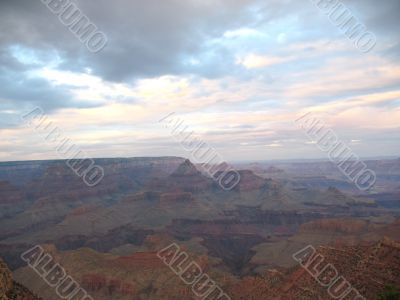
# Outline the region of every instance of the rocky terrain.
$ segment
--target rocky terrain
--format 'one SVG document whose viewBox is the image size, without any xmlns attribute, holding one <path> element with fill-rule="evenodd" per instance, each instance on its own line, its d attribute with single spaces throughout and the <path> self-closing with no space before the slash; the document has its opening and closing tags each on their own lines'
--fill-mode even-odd
<svg viewBox="0 0 400 300">
<path fill-rule="evenodd" d="M 388 239 L 383 239 L 382 241 L 372 244 L 352 246 L 345 246 L 338 248 L 322 246 L 317 248 L 317 253 L 321 254 L 325 259 L 324 266 L 329 263 L 335 267 L 340 275 L 344 277 L 365 299 L 378 299 L 379 295 L 384 291 L 386 286 L 400 286 L 400 244 Z M 321 286 L 305 269 L 300 266 L 295 267 L 281 272 L 276 271 L 267 273 L 263 276 L 253 277 L 247 277 L 237 284 L 232 286 L 231 291 L 232 299 L 333 299 L 328 293 L 327 287 Z M 355 299 L 355 293 L 351 292 L 342 299 Z"/>
<path fill-rule="evenodd" d="M 0 163 L 0 255 L 13 271 L 15 279 L 44 299 L 58 299 L 55 293 L 20 258 L 21 253 L 37 244 L 44 245 L 69 274 L 96 299 L 195 299 L 190 287 L 184 284 L 156 255 L 159 250 L 175 242 L 215 281 L 235 299 L 326 299 L 326 291 L 317 286 L 311 277 L 293 260 L 292 255 L 305 246 L 312 245 L 329 257 L 343 274 L 365 293 L 366 299 L 376 299 L 386 284 L 398 285 L 395 275 L 399 264 L 397 249 L 390 253 L 386 251 L 400 239 L 400 203 L 398 188 L 394 182 L 400 177 L 395 167 L 385 170 L 389 164 L 397 166 L 397 161 L 385 162 L 371 162 L 382 177 L 377 190 L 369 193 L 357 193 L 348 188 L 349 183 L 335 173 L 329 163 L 270 164 L 262 163 L 239 165 L 241 181 L 232 191 L 226 191 L 188 160 L 175 157 L 157 158 L 99 159 L 95 161 L 105 169 L 105 177 L 98 186 L 88 187 L 61 161 Z M 364 277 L 353 275 L 367 268 L 378 282 L 372 283 Z M 391 271 L 379 277 L 379 269 L 387 266 Z M 363 255 L 376 256 L 373 261 Z M 385 253 L 393 255 L 385 261 Z M 358 260 L 350 259 L 354 254 Z"/>
<path fill-rule="evenodd" d="M 39 300 L 42 298 L 39 298 L 29 291 L 27 288 L 13 280 L 11 271 L 7 268 L 9 267 L 0 258 L 0 299 L 3 300 Z"/>
</svg>

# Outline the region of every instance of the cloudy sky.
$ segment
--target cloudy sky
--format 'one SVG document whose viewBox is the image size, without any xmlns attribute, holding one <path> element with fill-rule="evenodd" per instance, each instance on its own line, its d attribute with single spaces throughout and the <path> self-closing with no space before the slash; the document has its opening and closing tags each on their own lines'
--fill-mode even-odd
<svg viewBox="0 0 400 300">
<path fill-rule="evenodd" d="M 201 139 L 216 149 L 227 160 L 253 160 L 319 158 L 326 157 L 294 123 L 295 119 L 309 111 L 317 111 L 329 127 L 361 157 L 399 155 L 400 144 L 400 0 L 347 0 L 341 1 L 367 29 L 376 36 L 376 46 L 368 53 L 361 52 L 328 17 L 309 0 L 81 0 L 73 2 L 108 38 L 107 46 L 98 53 L 91 53 L 41 0 L 0 0 L 0 161 L 59 158 L 52 145 L 45 142 L 42 136 L 21 121 L 21 116 L 39 106 L 68 138 L 93 157 L 162 156 L 166 155 L 189 156 L 171 136 L 170 131 L 157 121 L 173 112 Z"/>
</svg>

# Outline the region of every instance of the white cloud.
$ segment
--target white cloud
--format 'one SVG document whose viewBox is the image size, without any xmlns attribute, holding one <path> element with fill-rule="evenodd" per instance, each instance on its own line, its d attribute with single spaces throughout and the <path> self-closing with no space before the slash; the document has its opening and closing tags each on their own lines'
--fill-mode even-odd
<svg viewBox="0 0 400 300">
<path fill-rule="evenodd" d="M 245 68 L 250 69 L 265 68 L 265 67 L 285 62 L 289 60 L 289 58 L 286 58 L 274 56 L 265 56 L 254 54 L 249 54 L 243 57 L 238 57 L 236 60 L 236 64 L 243 65 Z"/>
<path fill-rule="evenodd" d="M 265 36 L 265 33 L 261 32 L 258 30 L 250 28 L 238 28 L 240 29 L 226 31 L 223 35 L 226 38 L 231 38 L 250 37 L 260 37 Z"/>
<path fill-rule="evenodd" d="M 268 147 L 276 148 L 283 147 L 283 145 L 278 141 L 273 141 L 275 142 L 265 145 Z"/>
</svg>

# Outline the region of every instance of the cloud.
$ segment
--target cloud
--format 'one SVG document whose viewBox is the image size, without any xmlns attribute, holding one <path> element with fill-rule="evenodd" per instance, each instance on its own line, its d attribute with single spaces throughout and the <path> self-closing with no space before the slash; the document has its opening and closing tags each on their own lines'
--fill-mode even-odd
<svg viewBox="0 0 400 300">
<path fill-rule="evenodd" d="M 54 154 L 19 123 L 19 114 L 38 105 L 70 135 L 94 156 L 165 155 L 184 155 L 181 150 L 159 126 L 157 120 L 174 111 L 187 121 L 196 133 L 231 159 L 259 158 L 272 157 L 313 157 L 321 154 L 292 123 L 299 114 L 311 111 L 324 112 L 328 123 L 346 140 L 360 140 L 361 155 L 394 154 L 399 148 L 398 128 L 400 85 L 398 0 L 388 0 L 378 6 L 374 0 L 349 0 L 344 2 L 378 39 L 377 47 L 370 53 L 362 54 L 312 3 L 293 0 L 233 0 L 199 1 L 157 0 L 75 1 L 81 10 L 107 35 L 109 42 L 106 48 L 98 54 L 92 54 L 40 1 L 6 0 L 0 2 L 0 117 L 0 160 L 20 158 L 50 158 Z"/>
<path fill-rule="evenodd" d="M 248 69 L 262 68 L 276 64 L 279 64 L 284 62 L 290 60 L 290 58 L 274 57 L 265 56 L 253 54 L 249 54 L 242 58 L 239 57 L 236 62 L 238 64 L 242 65 Z"/>
<path fill-rule="evenodd" d="M 158 1 L 154 0 L 146 1 L 117 0 L 112 3 L 106 0 L 92 1 L 76 1 L 78 6 L 107 36 L 109 40 L 108 46 L 102 51 L 96 55 L 89 52 L 79 42 L 44 5 L 35 1 L 11 0 L 1 2 L 0 16 L 3 28 L 8 29 L 2 32 L 0 40 L 2 44 L 11 44 L 20 43 L 27 47 L 46 49 L 56 49 L 63 58 L 62 69 L 74 71 L 81 71 L 87 67 L 92 68 L 94 73 L 107 80 L 114 81 L 127 80 L 131 78 L 160 76 L 166 74 L 177 74 L 188 71 L 183 58 L 194 56 L 200 57 L 206 49 L 206 44 L 210 39 L 220 37 L 225 32 L 233 27 L 239 27 L 247 22 L 251 21 L 252 13 L 246 9 L 258 1 L 252 0 L 238 0 L 200 1 L 194 0 L 182 1 L 170 0 Z"/>
<path fill-rule="evenodd" d="M 265 146 L 275 148 L 283 147 L 283 145 L 278 141 L 276 141 L 274 142 Z"/>
</svg>

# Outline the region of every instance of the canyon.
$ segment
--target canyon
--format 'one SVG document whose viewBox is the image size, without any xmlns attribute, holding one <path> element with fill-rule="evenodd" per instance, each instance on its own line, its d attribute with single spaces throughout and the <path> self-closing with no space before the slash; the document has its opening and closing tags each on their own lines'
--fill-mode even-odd
<svg viewBox="0 0 400 300">
<path fill-rule="evenodd" d="M 376 299 L 387 285 L 399 286 L 400 197 L 400 160 L 370 161 L 379 175 L 375 190 L 362 194 L 342 177 L 329 162 L 271 163 L 263 162 L 235 165 L 241 178 L 239 184 L 230 191 L 223 190 L 216 181 L 201 172 L 200 168 L 185 158 L 176 157 L 96 159 L 96 163 L 105 169 L 105 177 L 96 187 L 89 187 L 67 167 L 64 161 L 0 162 L 0 255 L 12 270 L 14 280 L 44 299 L 59 299 L 20 259 L 20 254 L 35 245 L 43 245 L 52 255 L 94 299 L 195 299 L 195 295 L 156 255 L 159 250 L 175 242 L 216 281 L 232 299 L 329 299 L 329 295 L 292 258 L 293 253 L 308 245 L 316 246 L 367 299 Z M 10 279 L 2 278 L 9 291 Z"/>
</svg>

